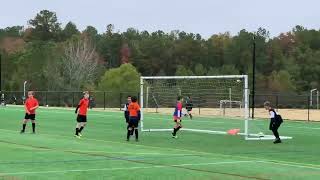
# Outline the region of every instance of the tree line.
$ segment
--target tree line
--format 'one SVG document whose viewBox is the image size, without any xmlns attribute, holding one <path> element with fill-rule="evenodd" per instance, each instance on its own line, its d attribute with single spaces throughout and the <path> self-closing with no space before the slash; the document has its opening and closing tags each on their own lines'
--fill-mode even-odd
<svg viewBox="0 0 320 180">
<path fill-rule="evenodd" d="M 2 90 L 13 91 L 22 90 L 23 82 L 27 80 L 30 89 L 48 91 L 77 91 L 85 89 L 92 90 L 122 91 L 130 89 L 129 85 L 138 82 L 139 75 L 148 76 L 215 75 L 244 74 L 252 75 L 252 53 L 253 39 L 255 35 L 256 51 L 256 69 L 257 77 L 256 82 L 257 90 L 261 92 L 304 93 L 313 88 L 320 88 L 320 31 L 297 26 L 290 31 L 282 33 L 275 37 L 270 37 L 269 31 L 261 27 L 255 32 L 249 32 L 244 29 L 239 31 L 235 36 L 227 32 L 215 34 L 206 39 L 197 34 L 176 30 L 169 32 L 157 31 L 153 32 L 141 31 L 130 27 L 124 32 L 116 31 L 114 26 L 110 24 L 106 26 L 106 31 L 100 34 L 94 26 L 88 26 L 81 32 L 73 22 L 68 22 L 63 28 L 55 12 L 44 10 L 28 21 L 29 27 L 16 26 L 0 29 L 0 52 L 2 56 Z M 130 63 L 121 69 L 120 65 Z"/>
</svg>

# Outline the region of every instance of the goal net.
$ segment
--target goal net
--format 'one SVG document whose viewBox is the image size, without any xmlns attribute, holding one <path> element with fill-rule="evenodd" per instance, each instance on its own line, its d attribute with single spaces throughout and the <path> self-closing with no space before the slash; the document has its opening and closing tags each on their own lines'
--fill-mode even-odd
<svg viewBox="0 0 320 180">
<path fill-rule="evenodd" d="M 183 112 L 186 116 L 182 117 L 183 126 L 182 130 L 187 131 L 208 133 L 215 134 L 228 134 L 227 132 L 232 129 L 238 129 L 241 131 L 237 134 L 243 135 L 247 139 L 274 139 L 274 136 L 263 135 L 259 132 L 267 132 L 268 125 L 266 121 L 255 121 L 249 119 L 249 100 L 248 75 L 226 75 L 224 76 L 167 76 L 141 77 L 140 85 L 141 121 L 141 130 L 149 132 L 156 131 L 172 131 L 173 123 L 173 118 L 172 116 L 176 102 L 177 97 L 181 95 L 184 99 L 183 104 Z M 194 118 L 190 120 L 185 108 L 190 101 L 192 102 L 192 114 Z"/>
</svg>

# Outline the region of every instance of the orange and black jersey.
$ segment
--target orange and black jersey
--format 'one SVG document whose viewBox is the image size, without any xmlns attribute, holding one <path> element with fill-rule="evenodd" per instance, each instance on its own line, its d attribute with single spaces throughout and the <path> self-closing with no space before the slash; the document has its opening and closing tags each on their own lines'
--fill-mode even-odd
<svg viewBox="0 0 320 180">
<path fill-rule="evenodd" d="M 138 117 L 139 120 L 140 118 L 140 108 L 139 104 L 135 102 L 131 102 L 128 107 L 129 115 L 129 117 Z"/>
</svg>

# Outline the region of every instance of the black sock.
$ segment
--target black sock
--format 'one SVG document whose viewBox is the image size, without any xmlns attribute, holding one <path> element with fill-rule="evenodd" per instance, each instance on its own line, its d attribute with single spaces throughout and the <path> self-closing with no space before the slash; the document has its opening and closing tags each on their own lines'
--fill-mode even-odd
<svg viewBox="0 0 320 180">
<path fill-rule="evenodd" d="M 276 139 L 280 139 L 279 134 L 277 130 L 272 130 L 274 135 L 276 138 Z"/>
<path fill-rule="evenodd" d="M 33 132 L 35 132 L 35 128 L 36 124 L 34 123 L 32 123 L 32 128 Z"/>
<path fill-rule="evenodd" d="M 176 135 L 177 129 L 175 127 L 173 130 L 173 133 L 172 133 L 174 137 Z"/>
<path fill-rule="evenodd" d="M 84 128 L 84 126 L 81 126 L 78 132 L 81 133 Z"/>
<path fill-rule="evenodd" d="M 131 130 L 127 130 L 127 140 L 129 140 L 131 134 Z"/>
<path fill-rule="evenodd" d="M 176 129 L 175 136 L 176 134 L 179 130 L 181 127 L 180 126 L 176 128 Z"/>
<path fill-rule="evenodd" d="M 137 141 L 138 138 L 138 129 L 135 129 L 135 137 Z"/>
<path fill-rule="evenodd" d="M 192 120 L 192 114 L 189 114 L 189 115 Z"/>
<path fill-rule="evenodd" d="M 23 124 L 22 130 L 24 133 L 26 126 L 26 124 Z"/>
<path fill-rule="evenodd" d="M 76 128 L 76 132 L 75 135 L 78 135 L 79 129 L 80 128 Z"/>
</svg>

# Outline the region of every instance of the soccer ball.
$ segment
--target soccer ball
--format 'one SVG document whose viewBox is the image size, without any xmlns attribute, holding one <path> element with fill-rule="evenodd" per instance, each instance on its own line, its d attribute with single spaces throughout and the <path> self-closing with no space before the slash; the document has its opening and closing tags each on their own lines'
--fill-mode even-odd
<svg viewBox="0 0 320 180">
<path fill-rule="evenodd" d="M 242 81 L 239 79 L 235 82 L 240 83 Z"/>
<path fill-rule="evenodd" d="M 264 137 L 264 134 L 261 132 L 259 132 L 258 135 L 260 137 Z"/>
</svg>

